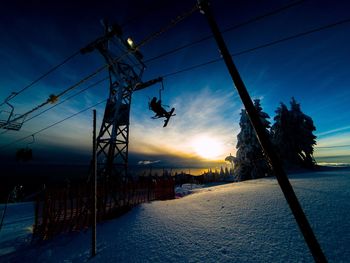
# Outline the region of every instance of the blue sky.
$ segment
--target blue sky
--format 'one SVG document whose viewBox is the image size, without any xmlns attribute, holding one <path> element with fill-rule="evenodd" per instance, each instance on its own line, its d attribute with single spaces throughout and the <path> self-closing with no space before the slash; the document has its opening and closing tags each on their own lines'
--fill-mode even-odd
<svg viewBox="0 0 350 263">
<path fill-rule="evenodd" d="M 103 16 L 122 24 L 134 17 L 138 17 L 124 26 L 124 35 L 133 37 L 136 43 L 151 33 L 161 28 L 180 13 L 188 10 L 195 1 L 129 1 L 125 2 L 117 1 L 87 2 L 51 1 L 45 4 L 38 1 L 7 1 L 1 6 L 4 14 L 0 18 L 0 31 L 2 38 L 0 45 L 0 99 L 7 97 L 10 92 L 19 90 L 66 57 L 101 35 L 103 31 L 99 21 Z M 350 22 L 296 39 L 234 57 L 235 62 L 252 97 L 260 98 L 264 110 L 273 118 L 276 107 L 282 102 L 288 104 L 293 95 L 300 104 L 303 111 L 313 118 L 316 128 L 317 142 L 319 147 L 350 145 L 350 119 L 348 110 L 350 99 L 349 51 L 350 39 Z M 182 161 L 188 165 L 192 162 L 194 166 L 209 165 L 196 151 L 193 143 L 198 137 L 213 139 L 222 149 L 215 159 L 222 160 L 230 153 L 235 154 L 236 137 L 239 130 L 239 114 L 242 104 L 222 61 L 204 67 L 164 78 L 163 103 L 176 108 L 176 116 L 172 118 L 167 128 L 163 129 L 161 120 L 151 120 L 152 113 L 148 109 L 148 99 L 158 94 L 159 84 L 133 94 L 130 133 L 130 153 L 136 155 L 135 160 L 152 160 L 169 166 L 173 160 L 178 165 Z M 345 1 L 325 1 L 307 0 L 291 8 L 223 35 L 232 54 L 295 34 L 348 18 L 349 4 Z M 88 111 L 36 136 L 36 142 L 32 146 L 44 162 L 73 162 L 75 156 L 85 156 L 84 163 L 90 154 L 92 111 Z M 11 101 L 18 113 L 24 112 L 47 99 L 50 94 L 57 93 L 78 81 L 103 64 L 103 58 L 97 52 L 78 56 L 46 78 Z M 20 132 L 10 132 L 0 135 L 0 146 L 27 135 L 107 98 L 108 87 L 106 81 L 25 124 Z M 144 81 L 219 57 L 215 41 L 211 39 L 176 53 L 148 63 L 144 76 Z M 211 33 L 204 17 L 198 12 L 141 49 L 146 60 L 165 51 L 198 39 Z M 289 1 L 213 1 L 212 6 L 219 25 L 221 29 L 243 22 L 292 2 Z M 349 155 L 350 147 L 336 148 L 316 148 L 315 157 Z M 31 138 L 0 151 L 3 158 L 13 156 L 16 148 L 25 147 Z M 106 76 L 105 71 L 67 96 Z M 102 117 L 104 105 L 97 106 L 99 124 Z M 67 152 L 67 158 L 57 157 L 59 152 Z"/>
</svg>

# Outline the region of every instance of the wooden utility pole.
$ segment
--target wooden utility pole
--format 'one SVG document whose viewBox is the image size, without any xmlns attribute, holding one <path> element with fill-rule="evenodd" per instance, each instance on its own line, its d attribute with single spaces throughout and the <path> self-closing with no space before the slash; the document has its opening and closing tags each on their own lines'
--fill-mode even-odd
<svg viewBox="0 0 350 263">
<path fill-rule="evenodd" d="M 93 172 L 92 181 L 92 249 L 91 253 L 93 258 L 96 254 L 96 230 L 97 218 L 96 214 L 97 206 L 97 161 L 96 132 L 96 111 L 94 108 L 93 113 L 93 153 L 92 174 Z"/>
<path fill-rule="evenodd" d="M 252 125 L 254 128 L 258 139 L 271 165 L 278 182 L 285 197 L 296 220 L 313 257 L 314 257 L 315 262 L 328 262 L 315 236 L 311 227 L 301 206 L 286 174 L 282 166 L 281 162 L 274 149 L 266 131 L 254 106 L 250 96 L 240 75 L 235 65 L 213 15 L 210 8 L 207 0 L 198 0 L 198 3 L 200 10 L 206 17 L 212 32 L 228 70 L 242 101 L 249 117 Z"/>
</svg>

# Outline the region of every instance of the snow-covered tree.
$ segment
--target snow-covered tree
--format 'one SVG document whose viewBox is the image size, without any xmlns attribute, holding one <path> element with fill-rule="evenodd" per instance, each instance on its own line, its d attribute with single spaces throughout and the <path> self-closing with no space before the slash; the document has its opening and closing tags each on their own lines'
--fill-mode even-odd
<svg viewBox="0 0 350 263">
<path fill-rule="evenodd" d="M 316 130 L 314 125 L 312 119 L 301 111 L 300 105 L 293 97 L 290 103 L 290 110 L 282 103 L 276 111 L 275 122 L 271 128 L 271 134 L 272 140 L 280 157 L 287 168 L 291 168 L 303 166 L 309 168 L 313 166 L 315 162 L 313 158 L 313 148 L 316 143 L 316 137 L 312 132 Z"/>
<path fill-rule="evenodd" d="M 269 166 L 266 160 L 258 139 L 245 110 L 242 110 L 241 113 L 240 126 L 241 130 L 237 137 L 237 152 L 236 157 L 234 161 L 234 174 L 238 180 L 245 180 L 257 178 L 264 177 L 269 170 Z M 270 127 L 270 122 L 268 121 L 269 115 L 261 110 L 263 109 L 260 104 L 260 100 L 256 99 L 258 100 L 254 100 L 254 105 L 259 115 L 263 125 L 266 130 Z"/>
<path fill-rule="evenodd" d="M 316 144 L 316 137 L 313 133 L 316 129 L 313 122 L 312 118 L 308 116 L 301 111 L 300 104 L 295 101 L 294 96 L 290 102 L 291 110 L 290 108 L 291 122 L 293 125 L 294 138 L 295 142 L 295 148 L 299 157 L 300 157 L 303 166 L 308 167 L 312 167 L 315 162 L 313 158 L 313 149 Z"/>
<path fill-rule="evenodd" d="M 276 110 L 276 115 L 274 118 L 274 123 L 271 128 L 271 139 L 274 145 L 278 154 L 283 162 L 284 166 L 288 167 L 291 164 L 298 163 L 299 159 L 296 153 L 293 144 L 289 142 L 292 140 L 293 135 L 290 120 L 290 113 L 287 107 L 284 103 L 281 103 L 279 107 Z"/>
<path fill-rule="evenodd" d="M 225 161 L 230 163 L 232 168 L 233 169 L 235 157 L 231 155 L 231 152 L 230 155 L 225 158 Z"/>
</svg>

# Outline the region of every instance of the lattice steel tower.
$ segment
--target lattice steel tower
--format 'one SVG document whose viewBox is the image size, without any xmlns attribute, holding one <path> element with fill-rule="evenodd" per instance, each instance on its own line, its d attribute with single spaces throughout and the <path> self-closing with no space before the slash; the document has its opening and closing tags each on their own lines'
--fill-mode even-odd
<svg viewBox="0 0 350 263">
<path fill-rule="evenodd" d="M 142 83 L 141 79 L 145 66 L 142 61 L 142 54 L 135 48 L 131 38 L 123 39 L 121 28 L 117 25 L 110 26 L 105 24 L 105 35 L 90 44 L 81 50 L 82 54 L 95 50 L 99 51 L 109 65 L 109 96 L 106 105 L 103 119 L 97 140 L 97 167 L 98 177 L 107 178 L 116 176 L 123 181 L 127 180 L 128 157 L 129 129 L 129 121 L 131 100 L 133 91 L 146 87 L 146 83 Z M 158 81 L 157 80 L 149 84 L 148 86 Z"/>
</svg>

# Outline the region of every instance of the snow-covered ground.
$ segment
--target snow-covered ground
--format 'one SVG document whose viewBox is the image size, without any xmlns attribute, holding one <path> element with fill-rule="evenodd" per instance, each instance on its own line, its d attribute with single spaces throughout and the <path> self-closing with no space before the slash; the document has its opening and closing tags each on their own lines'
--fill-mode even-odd
<svg viewBox="0 0 350 263">
<path fill-rule="evenodd" d="M 33 221 L 32 204 L 18 204 L 9 206 L 3 229 L 0 233 L 0 262 L 176 262 L 312 262 L 313 260 L 295 222 L 275 179 L 269 178 L 198 189 L 193 193 L 182 198 L 166 201 L 158 201 L 141 205 L 121 217 L 98 225 L 98 254 L 94 259 L 90 259 L 90 231 L 62 235 L 52 240 L 38 244 L 30 244 L 30 228 Z M 291 175 L 291 181 L 323 249 L 330 262 L 350 262 L 350 169 Z"/>
<path fill-rule="evenodd" d="M 201 190 L 205 187 L 209 187 L 217 185 L 221 185 L 225 183 L 212 183 L 205 185 L 201 185 L 186 183 L 188 184 L 183 184 L 180 186 L 176 186 L 175 189 L 175 198 L 181 198 L 185 196 L 196 192 Z"/>
</svg>

